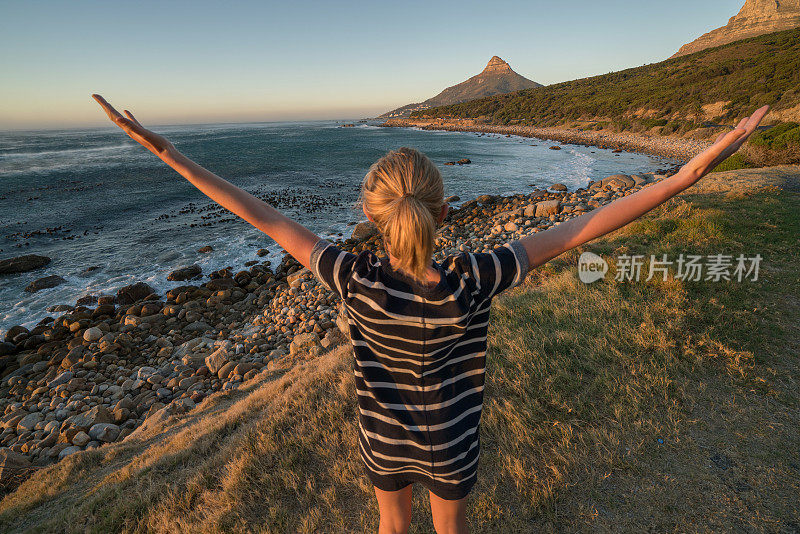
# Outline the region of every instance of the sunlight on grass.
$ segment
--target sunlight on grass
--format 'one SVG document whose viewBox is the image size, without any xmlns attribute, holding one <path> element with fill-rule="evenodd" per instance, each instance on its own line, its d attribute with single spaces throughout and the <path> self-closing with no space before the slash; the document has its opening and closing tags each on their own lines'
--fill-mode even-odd
<svg viewBox="0 0 800 534">
<path fill-rule="evenodd" d="M 787 462 L 799 445 L 797 353 L 786 349 L 798 337 L 798 196 L 767 192 L 733 199 L 701 196 L 679 197 L 616 233 L 560 257 L 530 275 L 524 284 L 495 299 L 490 328 L 478 482 L 470 498 L 469 518 L 473 532 L 626 531 L 691 531 L 704 524 L 717 531 L 780 530 L 785 518 L 797 513 L 798 482 Z M 31 524 L 38 532 L 368 532 L 377 530 L 378 512 L 372 487 L 362 472 L 357 450 L 357 414 L 349 348 L 341 347 L 250 389 L 212 399 L 181 419 L 151 428 L 137 440 L 70 457 L 34 476 L 0 503 L 0 523 L 18 531 Z M 757 283 L 661 281 L 616 283 L 612 276 L 588 286 L 578 281 L 575 264 L 582 249 L 604 254 L 759 253 L 769 258 L 763 278 Z M 434 532 L 425 490 L 415 487 L 412 532 Z M 723 471 L 713 466 L 729 457 L 736 466 Z M 734 497 L 748 506 L 730 508 Z"/>
</svg>

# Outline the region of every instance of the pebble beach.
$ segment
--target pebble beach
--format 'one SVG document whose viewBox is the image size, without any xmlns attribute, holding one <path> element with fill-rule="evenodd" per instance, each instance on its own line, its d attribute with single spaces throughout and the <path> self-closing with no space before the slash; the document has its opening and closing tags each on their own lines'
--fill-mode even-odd
<svg viewBox="0 0 800 534">
<path fill-rule="evenodd" d="M 711 141 L 643 134 L 608 132 L 551 127 L 546 128 L 514 125 L 491 125 L 479 124 L 472 120 L 451 120 L 435 119 L 431 120 L 415 119 L 390 119 L 382 125 L 386 127 L 411 127 L 429 130 L 471 132 L 526 137 L 555 141 L 566 144 L 599 147 L 654 155 L 686 161 L 712 144 Z"/>
</svg>

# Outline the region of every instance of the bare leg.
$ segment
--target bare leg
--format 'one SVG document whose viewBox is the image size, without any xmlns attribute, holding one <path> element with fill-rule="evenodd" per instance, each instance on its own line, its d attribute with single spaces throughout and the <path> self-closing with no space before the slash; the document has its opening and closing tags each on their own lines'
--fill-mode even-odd
<svg viewBox="0 0 800 534">
<path fill-rule="evenodd" d="M 410 526 L 411 516 L 412 492 L 412 485 L 410 484 L 403 489 L 395 491 L 385 491 L 375 487 L 375 491 L 378 502 L 380 514 L 379 534 L 405 534 Z"/>
<path fill-rule="evenodd" d="M 466 518 L 466 507 L 467 497 L 457 500 L 448 500 L 440 498 L 431 492 L 429 492 L 433 521 L 437 534 L 469 534 L 469 529 Z"/>
</svg>

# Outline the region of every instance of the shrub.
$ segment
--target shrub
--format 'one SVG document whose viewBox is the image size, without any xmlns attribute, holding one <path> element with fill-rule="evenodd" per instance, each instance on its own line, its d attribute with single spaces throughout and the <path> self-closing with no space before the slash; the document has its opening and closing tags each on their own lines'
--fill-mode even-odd
<svg viewBox="0 0 800 534">
<path fill-rule="evenodd" d="M 800 145 L 800 123 L 792 122 L 778 124 L 767 130 L 757 132 L 752 135 L 749 142 L 756 146 L 761 146 L 773 149 L 783 149 L 790 145 Z"/>
<path fill-rule="evenodd" d="M 712 172 L 721 172 L 754 167 L 755 165 L 750 162 L 742 153 L 735 153 L 711 171 Z"/>
</svg>

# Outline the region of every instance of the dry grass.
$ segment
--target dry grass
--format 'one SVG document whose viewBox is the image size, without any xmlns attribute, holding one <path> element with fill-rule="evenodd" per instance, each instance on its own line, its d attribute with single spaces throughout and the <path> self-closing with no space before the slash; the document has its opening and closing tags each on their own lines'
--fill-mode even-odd
<svg viewBox="0 0 800 534">
<path fill-rule="evenodd" d="M 792 192 L 754 192 L 743 189 L 730 196 L 684 196 L 622 230 L 585 248 L 608 257 L 624 253 L 763 254 L 761 281 L 748 283 L 657 281 L 635 283 L 599 282 L 587 287 L 576 280 L 576 250 L 534 272 L 524 285 L 497 299 L 493 310 L 478 482 L 471 496 L 469 519 L 474 532 L 720 532 L 797 532 L 800 528 L 800 402 L 798 354 L 800 199 Z M 61 532 L 367 532 L 377 530 L 377 508 L 371 486 L 361 471 L 356 448 L 356 409 L 349 350 L 342 347 L 280 375 L 262 378 L 245 390 L 216 396 L 187 417 L 146 428 L 137 439 L 72 456 L 37 474 L 0 503 L 1 531 Z M 412 532 L 433 532 L 425 490 L 415 487 Z"/>
</svg>

